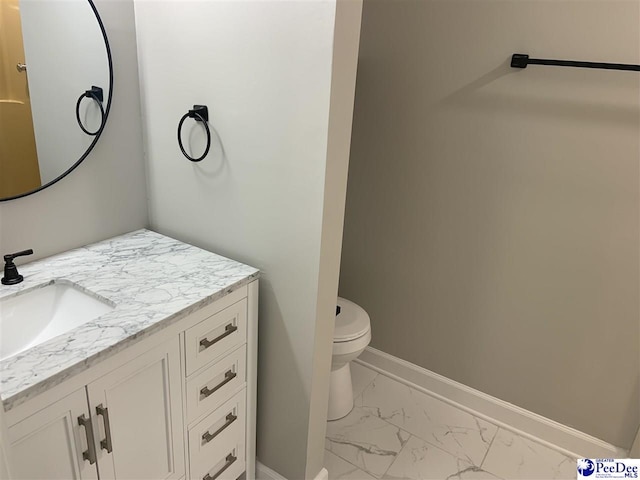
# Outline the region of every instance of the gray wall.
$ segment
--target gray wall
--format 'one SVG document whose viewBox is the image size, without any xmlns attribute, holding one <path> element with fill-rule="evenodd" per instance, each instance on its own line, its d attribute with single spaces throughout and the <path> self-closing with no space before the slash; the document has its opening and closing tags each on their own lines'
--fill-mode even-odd
<svg viewBox="0 0 640 480">
<path fill-rule="evenodd" d="M 640 428 L 637 433 L 633 444 L 629 453 L 629 457 L 632 458 L 640 458 Z"/>
<path fill-rule="evenodd" d="M 511 54 L 518 52 L 544 57 L 639 63 L 639 1 L 496 1 L 366 0 L 364 7 L 339 293 L 361 304 L 371 315 L 374 347 L 619 446 L 630 448 L 639 422 L 639 179 L 640 76 L 630 73 L 537 67 L 515 72 L 507 66 Z"/>
<path fill-rule="evenodd" d="M 340 253 L 358 34 L 334 39 L 337 21 L 336 1 L 310 1 L 284 2 L 197 2 L 135 1 L 148 170 L 150 220 L 153 229 L 260 268 L 257 454 L 262 463 L 290 479 L 315 478 L 322 466 L 335 302 L 339 271 Z M 181 155 L 175 138 L 177 121 L 195 104 L 207 104 L 214 141 L 208 156 L 201 163 L 191 163 Z M 200 155 L 204 147 L 201 127 L 191 120 L 185 123 L 183 138 L 192 155 Z M 333 78 L 334 46 L 351 63 Z M 342 86 L 338 111 L 333 108 L 336 81 Z M 351 31 L 359 32 L 359 15 L 351 16 Z M 333 126 L 341 128 L 339 139 L 334 135 Z"/>
<path fill-rule="evenodd" d="M 114 94 L 110 116 L 102 136 L 90 156 L 70 175 L 48 189 L 27 197 L 0 203 L 0 254 L 33 247 L 35 254 L 19 263 L 47 256 L 143 227 L 147 225 L 146 187 L 143 157 L 134 17 L 132 1 L 97 0 L 96 5 L 100 12 L 110 41 L 114 64 Z"/>
</svg>

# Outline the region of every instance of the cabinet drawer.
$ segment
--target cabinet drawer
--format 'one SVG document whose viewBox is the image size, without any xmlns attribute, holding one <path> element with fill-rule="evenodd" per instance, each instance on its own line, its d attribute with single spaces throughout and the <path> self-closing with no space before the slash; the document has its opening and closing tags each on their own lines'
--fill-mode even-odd
<svg viewBox="0 0 640 480">
<path fill-rule="evenodd" d="M 246 342 L 247 299 L 245 298 L 235 304 L 197 324 L 185 332 L 186 374 L 188 376 L 223 354 Z"/>
<path fill-rule="evenodd" d="M 220 477 L 227 478 L 227 474 L 230 468 L 244 463 L 244 445 L 246 416 L 245 411 L 245 402 L 246 390 L 244 389 L 189 430 L 188 436 L 189 440 L 189 455 L 192 474 L 193 478 L 203 478 L 208 472 L 212 477 L 221 467 L 214 469 L 221 458 L 226 458 L 230 452 L 236 458 Z M 245 470 L 243 464 L 240 472 Z M 236 478 L 236 475 L 229 478 Z"/>
<path fill-rule="evenodd" d="M 246 470 L 244 437 L 241 439 L 236 439 L 235 442 L 230 442 L 222 452 L 213 454 L 207 458 L 207 463 L 191 466 L 190 476 L 191 480 L 235 480 Z"/>
<path fill-rule="evenodd" d="M 187 417 L 189 423 L 201 416 L 210 412 L 219 406 L 233 394 L 245 386 L 246 374 L 246 344 L 232 352 L 200 373 L 187 380 Z"/>
</svg>

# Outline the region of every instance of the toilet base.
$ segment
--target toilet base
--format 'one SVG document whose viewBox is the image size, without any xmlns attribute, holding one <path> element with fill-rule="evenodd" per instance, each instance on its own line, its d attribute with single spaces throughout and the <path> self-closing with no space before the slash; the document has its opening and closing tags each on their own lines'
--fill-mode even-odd
<svg viewBox="0 0 640 480">
<path fill-rule="evenodd" d="M 352 382 L 350 367 L 350 361 L 340 367 L 331 371 L 330 378 L 330 386 L 328 412 L 327 418 L 329 421 L 333 420 L 337 420 L 349 414 L 353 408 L 354 404 Z"/>
</svg>

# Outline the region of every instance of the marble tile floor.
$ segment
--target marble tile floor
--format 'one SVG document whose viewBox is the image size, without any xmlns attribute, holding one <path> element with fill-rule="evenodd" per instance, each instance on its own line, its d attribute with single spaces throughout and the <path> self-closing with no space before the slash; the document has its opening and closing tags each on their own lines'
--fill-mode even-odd
<svg viewBox="0 0 640 480">
<path fill-rule="evenodd" d="M 355 407 L 351 413 L 342 419 L 328 423 L 325 444 L 325 467 L 328 471 L 330 480 L 406 479 L 437 480 L 498 479 L 509 480 L 547 480 L 576 478 L 576 460 L 557 451 L 515 434 L 354 362 L 352 368 Z"/>
</svg>

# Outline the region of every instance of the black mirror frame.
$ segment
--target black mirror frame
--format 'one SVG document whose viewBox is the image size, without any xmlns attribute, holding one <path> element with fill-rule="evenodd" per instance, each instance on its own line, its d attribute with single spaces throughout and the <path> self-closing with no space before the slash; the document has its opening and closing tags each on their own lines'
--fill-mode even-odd
<svg viewBox="0 0 640 480">
<path fill-rule="evenodd" d="M 113 90 L 113 65 L 111 51 L 105 28 L 101 18 L 93 0 L 87 0 L 95 16 L 102 34 L 105 45 L 109 70 L 109 80 L 108 101 L 105 109 L 104 120 L 101 125 L 92 142 L 82 156 L 69 168 L 59 176 L 47 183 L 33 190 L 21 194 L 8 197 L 0 198 L 0 202 L 12 200 L 28 196 L 41 191 L 56 183 L 68 175 L 80 165 L 94 148 L 102 133 L 107 122 L 111 105 Z"/>
</svg>

